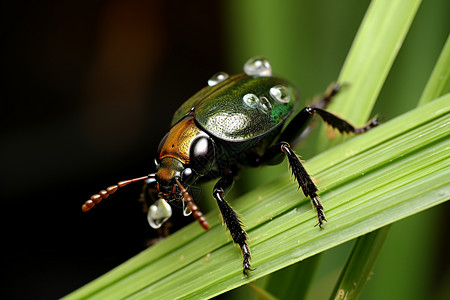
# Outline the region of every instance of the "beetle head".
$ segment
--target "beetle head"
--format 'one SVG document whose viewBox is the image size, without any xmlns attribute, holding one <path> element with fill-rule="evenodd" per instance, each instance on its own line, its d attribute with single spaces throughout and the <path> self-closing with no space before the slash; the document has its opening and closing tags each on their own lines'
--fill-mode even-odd
<svg viewBox="0 0 450 300">
<path fill-rule="evenodd" d="M 188 114 L 171 128 L 169 132 L 161 141 L 158 148 L 157 172 L 156 177 L 158 184 L 158 191 L 169 200 L 174 197 L 178 198 L 176 194 L 180 195 L 180 190 L 176 191 L 177 181 L 178 179 L 183 185 L 188 186 L 192 185 L 199 177 L 208 173 L 211 169 L 215 160 L 215 148 L 213 140 L 202 130 L 196 125 L 193 114 Z"/>
<path fill-rule="evenodd" d="M 175 158 L 171 157 L 164 157 L 158 165 L 158 170 L 156 174 L 157 187 L 158 191 L 164 198 L 168 200 L 174 198 L 176 191 L 176 187 L 177 185 L 176 180 L 181 178 L 181 175 L 184 170 L 184 167 L 181 161 Z"/>
</svg>

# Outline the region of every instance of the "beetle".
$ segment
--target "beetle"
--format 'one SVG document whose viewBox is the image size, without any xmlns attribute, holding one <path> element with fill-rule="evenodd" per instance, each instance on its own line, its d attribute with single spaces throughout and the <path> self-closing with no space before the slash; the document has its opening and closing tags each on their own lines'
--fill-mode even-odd
<svg viewBox="0 0 450 300">
<path fill-rule="evenodd" d="M 316 104 L 299 109 L 300 99 L 297 88 L 286 80 L 272 75 L 272 69 L 269 61 L 263 57 L 253 57 L 244 64 L 244 73 L 231 76 L 223 72 L 216 73 L 208 81 L 208 85 L 182 104 L 174 114 L 170 130 L 162 139 L 157 150 L 158 156 L 155 160 L 157 172 L 145 176 L 120 182 L 92 196 L 82 207 L 82 211 L 87 211 L 121 187 L 133 182 L 146 180 L 146 189 L 160 198 L 148 208 L 148 221 L 153 228 L 159 228 L 171 215 L 171 208 L 168 202 L 181 201 L 185 208 L 185 215 L 191 214 L 205 230 L 209 230 L 209 224 L 200 209 L 195 203 L 190 191 L 193 186 L 210 180 L 219 178 L 214 187 L 212 193 L 220 210 L 223 221 L 227 227 L 235 244 L 239 245 L 243 259 L 243 273 L 246 277 L 252 269 L 250 249 L 247 244 L 248 236 L 235 210 L 225 201 L 224 196 L 231 187 L 238 171 L 245 166 L 253 167 L 278 164 L 286 157 L 293 175 L 304 195 L 309 198 L 317 214 L 317 225 L 321 228 L 326 219 L 323 206 L 320 200 L 317 187 L 290 145 L 303 133 L 314 115 L 318 114 L 327 124 L 341 132 L 359 134 L 365 132 L 379 124 L 377 117 L 373 118 L 364 127 L 358 128 L 324 109 L 341 87 L 335 84 Z"/>
</svg>

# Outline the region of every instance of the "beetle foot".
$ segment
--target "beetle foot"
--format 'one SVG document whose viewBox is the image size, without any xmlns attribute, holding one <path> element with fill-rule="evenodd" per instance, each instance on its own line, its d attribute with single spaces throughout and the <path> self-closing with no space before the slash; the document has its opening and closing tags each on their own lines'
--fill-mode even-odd
<svg viewBox="0 0 450 300">
<path fill-rule="evenodd" d="M 371 129 L 381 124 L 381 120 L 377 115 L 371 119 L 365 126 L 359 128 L 355 128 L 354 131 L 355 134 L 360 134 L 366 132 Z"/>
<path fill-rule="evenodd" d="M 323 221 L 327 222 L 327 218 L 326 220 L 324 213 L 322 209 L 321 209 L 317 211 L 318 215 L 318 223 L 313 227 L 319 226 L 320 229 L 324 228 L 322 227 Z"/>
<path fill-rule="evenodd" d="M 319 226 L 319 228 L 322 228 L 323 221 L 325 221 L 326 223 L 327 220 L 325 216 L 322 204 L 317 194 L 314 196 L 310 197 L 312 205 L 313 205 L 317 212 L 318 222 L 314 227 Z"/>
<path fill-rule="evenodd" d="M 248 278 L 249 274 L 248 272 L 250 271 L 254 271 L 253 267 L 252 269 L 249 262 L 247 261 L 246 263 L 244 260 L 243 267 L 243 274 L 246 278 L 247 276 Z"/>
<path fill-rule="evenodd" d="M 249 275 L 248 271 L 252 271 L 255 270 L 251 268 L 250 261 L 251 257 L 250 250 L 247 244 L 244 242 L 245 243 L 241 244 L 241 248 L 243 259 L 243 275 L 247 277 Z"/>
</svg>

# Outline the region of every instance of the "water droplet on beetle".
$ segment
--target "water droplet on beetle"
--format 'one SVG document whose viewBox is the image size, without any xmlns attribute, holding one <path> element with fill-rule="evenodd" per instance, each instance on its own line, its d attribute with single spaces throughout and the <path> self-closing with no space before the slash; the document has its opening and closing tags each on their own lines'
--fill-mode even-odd
<svg viewBox="0 0 450 300">
<path fill-rule="evenodd" d="M 149 223 L 152 228 L 156 229 L 160 228 L 163 223 L 169 219 L 172 214 L 172 209 L 171 207 L 164 199 L 160 198 L 154 204 L 150 206 L 148 211 L 147 218 Z"/>
<path fill-rule="evenodd" d="M 244 94 L 243 99 L 244 103 L 248 106 L 252 108 L 256 108 L 259 104 L 260 102 L 259 98 L 256 95 L 249 93 L 245 95 Z"/>
<path fill-rule="evenodd" d="M 290 95 L 288 90 L 287 87 L 286 87 L 282 85 L 276 85 L 270 89 L 270 95 L 276 100 L 282 103 L 288 103 L 290 100 Z"/>
<path fill-rule="evenodd" d="M 268 113 L 272 108 L 272 107 L 269 101 L 266 97 L 261 97 L 260 100 L 260 108 L 264 113 Z"/>
<path fill-rule="evenodd" d="M 188 216 L 192 213 L 190 209 L 188 208 L 190 207 L 186 205 L 185 201 L 182 201 L 183 205 L 183 214 L 184 216 Z"/>
<path fill-rule="evenodd" d="M 208 85 L 212 87 L 224 81 L 229 78 L 229 75 L 227 73 L 223 72 L 217 72 L 219 73 L 215 73 L 208 81 Z"/>
<path fill-rule="evenodd" d="M 266 58 L 259 56 L 255 57 L 253 57 L 248 60 L 244 65 L 244 72 L 249 76 L 270 77 L 272 74 L 272 68 L 269 60 Z"/>
</svg>

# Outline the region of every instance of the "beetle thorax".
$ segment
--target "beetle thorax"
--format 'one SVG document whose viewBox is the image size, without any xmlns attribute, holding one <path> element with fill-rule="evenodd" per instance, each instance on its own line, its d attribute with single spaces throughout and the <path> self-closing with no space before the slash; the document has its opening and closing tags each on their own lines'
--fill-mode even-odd
<svg viewBox="0 0 450 300">
<path fill-rule="evenodd" d="M 159 159 L 162 160 L 167 157 L 177 158 L 181 163 L 186 165 L 190 163 L 190 159 L 189 152 L 192 141 L 196 138 L 204 134 L 195 124 L 193 116 L 187 116 L 179 122 L 172 127 L 163 145 L 159 154 Z"/>
</svg>

